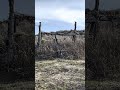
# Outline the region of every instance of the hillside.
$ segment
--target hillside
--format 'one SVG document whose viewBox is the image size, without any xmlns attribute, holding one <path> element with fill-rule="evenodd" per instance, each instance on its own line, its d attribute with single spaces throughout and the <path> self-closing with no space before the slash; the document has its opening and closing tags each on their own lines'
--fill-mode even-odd
<svg viewBox="0 0 120 90">
<path fill-rule="evenodd" d="M 84 57 L 84 49 L 85 45 L 84 47 L 85 41 L 85 35 L 84 31 L 80 31 L 76 30 L 74 33 L 74 30 L 70 30 L 72 31 L 60 31 L 48 33 L 44 32 L 42 32 L 42 40 L 41 49 L 39 52 L 37 45 L 38 40 L 38 36 L 35 36 L 36 53 L 36 58 L 43 59 L 50 59 L 59 58 L 74 59 L 79 59 Z M 75 38 L 74 38 L 72 37 L 75 35 Z M 74 39 L 75 39 L 75 43 L 74 40 Z"/>
</svg>

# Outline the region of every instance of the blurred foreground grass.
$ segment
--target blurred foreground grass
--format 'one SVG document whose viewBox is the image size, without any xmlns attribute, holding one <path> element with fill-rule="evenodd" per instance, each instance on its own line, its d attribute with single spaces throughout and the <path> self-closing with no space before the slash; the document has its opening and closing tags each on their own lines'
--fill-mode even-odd
<svg viewBox="0 0 120 90">
<path fill-rule="evenodd" d="M 36 61 L 35 68 L 35 82 L 36 80 L 35 86 L 35 90 L 85 90 L 85 64 L 84 60 L 59 60 L 58 59 L 54 60 L 40 61 Z M 34 90 L 34 82 L 28 81 L 30 82 L 20 82 L 5 84 L 0 84 L 0 90 Z"/>
<path fill-rule="evenodd" d="M 103 81 L 87 81 L 85 82 L 86 86 L 86 90 L 120 90 L 120 82 L 113 81 L 109 81 L 105 80 Z"/>
<path fill-rule="evenodd" d="M 0 84 L 0 90 L 34 90 L 34 86 L 35 88 L 34 83 L 35 82 L 30 81 L 28 82 L 19 82 L 6 84 Z"/>
</svg>

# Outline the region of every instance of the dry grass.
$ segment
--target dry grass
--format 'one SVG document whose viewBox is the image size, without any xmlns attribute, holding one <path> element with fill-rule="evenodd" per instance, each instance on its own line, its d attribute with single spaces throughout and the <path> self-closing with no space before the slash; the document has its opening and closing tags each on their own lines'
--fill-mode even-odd
<svg viewBox="0 0 120 90">
<path fill-rule="evenodd" d="M 30 82 L 19 82 L 6 84 L 0 84 L 0 90 L 34 90 L 34 82 L 28 81 Z"/>
<path fill-rule="evenodd" d="M 85 64 L 84 60 L 50 60 L 46 61 L 36 61 L 36 66 L 35 64 L 36 71 L 35 69 L 36 76 L 35 74 L 36 84 L 36 90 L 82 90 L 86 89 L 84 87 L 85 83 L 84 79 L 85 81 Z"/>
<path fill-rule="evenodd" d="M 41 51 L 36 48 L 36 57 L 40 59 L 47 59 L 47 60 L 55 58 L 53 59 L 57 58 L 68 59 L 74 60 L 72 59 L 82 59 L 85 55 L 85 42 L 84 37 L 80 36 L 77 36 L 76 41 L 77 42 L 72 41 L 72 36 L 58 36 L 60 35 L 56 36 L 57 38 L 58 43 L 57 44 L 54 38 L 54 36 L 50 36 L 46 37 L 48 36 L 43 36 L 43 38 L 41 46 Z"/>
<path fill-rule="evenodd" d="M 116 25 L 114 24 L 118 24 L 119 26 L 119 22 L 114 22 L 113 24 L 110 22 L 99 22 L 99 27 L 98 27 L 96 35 L 95 40 L 91 39 L 89 33 L 90 27 L 86 28 L 85 39 L 86 44 L 85 42 L 85 48 L 86 52 L 85 50 L 86 64 L 86 68 L 91 70 L 92 71 L 94 75 L 90 75 L 89 71 L 88 73 L 87 71 L 86 74 L 87 78 L 92 80 L 93 78 L 96 79 L 104 79 L 115 80 L 119 80 L 120 72 L 120 58 L 119 60 L 120 56 L 120 46 L 119 48 L 120 44 L 120 32 L 119 27 L 112 27 Z"/>
<path fill-rule="evenodd" d="M 105 80 L 107 81 L 86 81 L 86 90 L 119 90 L 120 86 L 120 83 L 115 81 L 109 81 Z"/>
</svg>

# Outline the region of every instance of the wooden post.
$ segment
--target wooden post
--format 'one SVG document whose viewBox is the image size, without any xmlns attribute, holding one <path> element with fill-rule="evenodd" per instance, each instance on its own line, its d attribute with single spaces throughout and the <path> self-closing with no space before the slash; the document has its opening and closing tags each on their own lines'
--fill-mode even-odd
<svg viewBox="0 0 120 90">
<path fill-rule="evenodd" d="M 74 26 L 74 30 L 76 30 L 77 26 L 77 22 L 75 22 Z"/>
<path fill-rule="evenodd" d="M 94 11 L 95 9 L 96 13 L 94 16 L 96 19 L 95 23 L 94 21 L 94 26 L 93 26 L 94 28 L 93 31 L 94 29 L 93 34 L 94 37 L 93 38 L 94 41 L 96 37 L 96 33 L 99 31 L 97 30 L 98 26 L 99 14 L 99 0 L 96 0 L 95 2 L 95 6 Z"/>
<path fill-rule="evenodd" d="M 14 33 L 16 33 L 16 16 L 14 12 Z"/>
<path fill-rule="evenodd" d="M 99 7 L 99 0 L 95 0 L 95 6 L 94 10 L 98 11 Z"/>
<path fill-rule="evenodd" d="M 75 22 L 74 27 L 74 33 L 72 37 L 73 39 L 74 44 L 76 40 L 76 34 L 75 36 L 77 26 L 77 22 Z"/>
<path fill-rule="evenodd" d="M 8 0 L 9 4 L 9 15 L 8 28 L 8 61 L 12 61 L 14 58 L 14 50 L 13 52 L 14 48 L 13 46 L 14 40 L 14 36 L 13 38 L 14 30 L 14 0 Z"/>
<path fill-rule="evenodd" d="M 41 43 L 42 39 L 41 30 L 41 22 L 39 22 L 39 28 L 38 41 L 38 46 L 40 50 L 41 48 Z"/>
<path fill-rule="evenodd" d="M 55 41 L 58 45 L 58 40 L 56 36 L 56 33 L 55 35 Z"/>
</svg>

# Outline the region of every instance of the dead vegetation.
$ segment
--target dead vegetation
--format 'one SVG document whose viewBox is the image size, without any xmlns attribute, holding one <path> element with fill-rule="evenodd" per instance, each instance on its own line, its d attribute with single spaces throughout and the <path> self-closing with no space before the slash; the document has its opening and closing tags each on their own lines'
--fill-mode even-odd
<svg viewBox="0 0 120 90">
<path fill-rule="evenodd" d="M 119 90 L 120 86 L 120 85 L 119 81 L 110 81 L 107 80 L 103 81 L 86 81 L 86 88 L 88 88 L 90 90 Z"/>
<path fill-rule="evenodd" d="M 0 23 L 0 73 L 4 73 L 4 75 L 1 74 L 0 76 L 4 76 L 2 77 L 0 77 L 0 83 L 3 84 L 7 82 L 9 83 L 14 82 L 21 80 L 20 82 L 24 81 L 22 80 L 30 81 L 34 81 L 34 66 L 35 68 L 34 59 L 34 55 L 35 51 L 34 44 L 34 24 L 29 22 L 28 20 L 21 20 L 21 16 L 20 14 L 18 19 L 17 17 L 16 32 L 14 32 L 13 37 L 14 40 L 13 45 L 14 54 L 13 57 L 14 59 L 11 61 L 9 61 L 8 54 L 8 40 L 7 36 L 8 28 L 8 19 Z M 11 78 L 12 77 L 8 74 L 12 74 L 13 77 Z M 25 16 L 27 17 L 26 14 Z M 2 89 L 5 90 L 7 89 Z M 15 89 L 10 89 L 13 90 Z M 22 21 L 19 21 L 20 20 Z"/>
<path fill-rule="evenodd" d="M 18 82 L 6 84 L 7 83 L 0 84 L 0 90 L 34 90 L 34 86 L 35 88 L 34 83 L 35 82 L 28 81 L 30 82 Z"/>
<path fill-rule="evenodd" d="M 43 35 L 42 38 L 41 50 L 40 51 L 37 47 L 36 50 L 36 58 L 39 59 L 53 59 L 57 58 L 68 59 L 74 60 L 72 59 L 83 59 L 85 54 L 85 44 L 84 35 L 76 35 L 76 39 L 75 43 L 72 39 L 72 36 L 69 36 L 65 35 L 67 36 L 56 35 L 56 38 L 55 35 Z M 35 40 L 36 40 L 37 43 L 37 36 Z"/>
<path fill-rule="evenodd" d="M 41 34 L 41 30 L 39 27 L 39 33 L 38 37 L 35 37 L 36 52 L 35 77 L 36 84 L 35 89 L 38 90 L 85 90 L 85 63 L 84 59 L 85 53 L 85 44 L 84 35 L 83 31 L 72 30 L 70 31 L 62 31 L 47 33 L 43 33 L 42 31 L 42 35 L 39 34 Z M 39 36 L 43 36 L 41 37 Z"/>
<path fill-rule="evenodd" d="M 85 90 L 85 64 L 84 60 L 65 60 L 58 59 L 54 60 L 40 61 L 36 61 L 35 68 L 35 78 L 36 84 L 35 89 L 38 90 Z"/>
<path fill-rule="evenodd" d="M 97 29 L 96 36 L 94 40 L 90 37 L 89 33 L 90 27 L 87 27 L 86 30 L 86 46 L 85 52 L 86 62 L 86 86 L 88 86 L 89 87 L 85 87 L 90 90 L 117 90 L 120 86 L 118 83 L 120 79 L 120 60 L 119 62 L 120 54 L 119 52 L 120 48 L 120 34 L 119 29 L 120 23 L 115 19 L 116 20 L 115 22 L 107 21 L 99 21 Z M 94 33 L 94 30 L 93 31 Z"/>
</svg>

